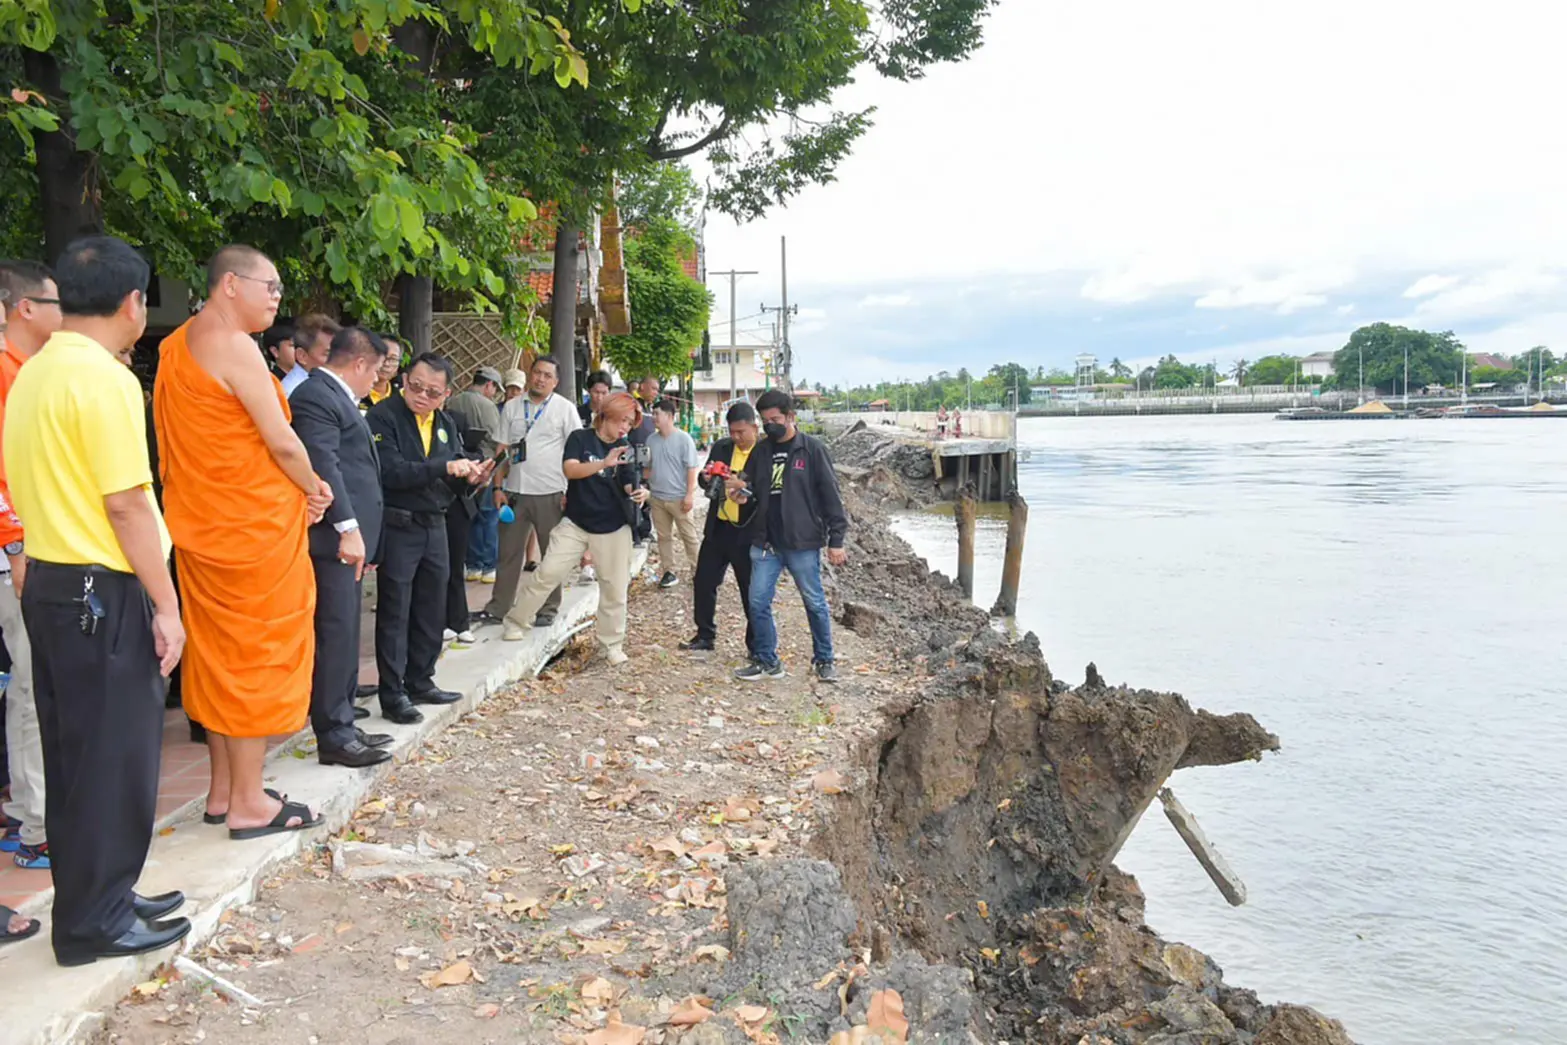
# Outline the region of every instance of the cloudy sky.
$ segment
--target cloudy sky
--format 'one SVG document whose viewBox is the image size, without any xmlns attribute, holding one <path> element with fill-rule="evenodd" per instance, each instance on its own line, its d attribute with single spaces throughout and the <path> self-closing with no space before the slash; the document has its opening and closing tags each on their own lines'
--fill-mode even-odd
<svg viewBox="0 0 1567 1045">
<path fill-rule="evenodd" d="M 740 282 L 738 317 L 754 329 L 759 304 L 779 302 L 779 236 L 788 236 L 790 296 L 801 308 L 793 333 L 797 377 L 832 383 L 915 376 L 1002 361 L 1065 368 L 1080 350 L 1137 364 L 1172 352 L 1192 362 L 1334 349 L 1358 324 L 1380 320 L 1458 332 L 1475 350 L 1514 353 L 1539 342 L 1567 349 L 1567 306 L 1558 301 L 1567 267 L 1567 81 L 1559 57 L 1567 10 L 1540 0 L 1495 0 L 1487 4 L 1378 0 L 1259 3 L 1254 0 L 1112 0 L 1102 3 L 1003 0 L 988 22 L 985 46 L 966 64 L 938 69 L 918 84 L 885 83 L 868 74 L 839 101 L 842 108 L 877 105 L 876 123 L 833 184 L 810 189 L 786 208 L 744 227 L 717 216 L 707 225 L 708 268 L 761 270 Z M 727 280 L 713 279 L 716 327 L 729 320 Z"/>
</svg>

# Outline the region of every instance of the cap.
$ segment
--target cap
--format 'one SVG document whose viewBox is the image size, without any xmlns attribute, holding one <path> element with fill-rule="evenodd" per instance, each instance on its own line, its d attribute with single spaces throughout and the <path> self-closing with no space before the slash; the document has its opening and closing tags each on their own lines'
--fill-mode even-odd
<svg viewBox="0 0 1567 1045">
<path fill-rule="evenodd" d="M 515 387 L 526 389 L 527 385 L 527 378 L 522 370 L 513 368 L 507 371 L 504 380 L 503 385 L 508 388 Z"/>
<path fill-rule="evenodd" d="M 477 370 L 475 375 L 478 381 L 485 382 L 490 382 L 499 386 L 503 383 L 501 374 L 496 368 L 489 366 L 481 366 Z"/>
</svg>

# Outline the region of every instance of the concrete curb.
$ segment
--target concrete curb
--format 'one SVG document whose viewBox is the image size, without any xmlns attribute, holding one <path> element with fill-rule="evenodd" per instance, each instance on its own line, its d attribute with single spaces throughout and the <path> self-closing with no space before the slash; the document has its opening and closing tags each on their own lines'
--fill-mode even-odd
<svg viewBox="0 0 1567 1045">
<path fill-rule="evenodd" d="M 192 931 L 180 948 L 129 959 L 106 960 L 78 968 L 61 968 L 55 963 L 48 937 L 48 909 L 53 893 L 40 894 L 27 908 L 45 921 L 45 930 L 33 939 L 0 949 L 0 978 L 7 990 L 4 1039 L 7 1045 L 84 1045 L 103 1024 L 102 1014 L 177 955 L 199 950 L 215 935 L 223 912 L 253 900 L 258 883 L 276 867 L 340 829 L 394 765 L 407 760 L 425 743 L 498 691 L 519 680 L 534 677 L 597 612 L 598 588 L 593 585 L 567 587 L 555 624 L 518 643 L 502 642 L 499 628 L 486 628 L 472 648 L 447 651 L 438 667 L 438 684 L 464 694 L 460 702 L 443 708 L 424 707 L 425 721 L 413 726 L 398 726 L 374 717 L 365 723 L 394 736 L 393 761 L 367 771 L 320 766 L 315 760 L 293 757 L 300 744 L 291 742 L 273 754 L 267 768 L 267 784 L 319 811 L 326 822 L 319 828 L 233 843 L 223 828 L 201 824 L 197 802 L 180 811 L 181 818 L 155 837 L 138 890 L 147 895 L 178 888 L 188 897 L 181 914 L 192 919 Z M 633 584 L 645 568 L 647 549 L 637 549 L 632 560 Z"/>
</svg>

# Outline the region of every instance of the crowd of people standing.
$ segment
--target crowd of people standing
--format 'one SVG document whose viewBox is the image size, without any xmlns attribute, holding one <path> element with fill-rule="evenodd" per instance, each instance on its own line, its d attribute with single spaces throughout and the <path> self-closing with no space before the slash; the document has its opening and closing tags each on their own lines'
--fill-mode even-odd
<svg viewBox="0 0 1567 1045">
<path fill-rule="evenodd" d="M 627 662 L 626 610 L 633 550 L 658 529 L 663 589 L 678 586 L 677 548 L 693 580 L 694 652 L 715 647 L 717 590 L 731 569 L 742 596 L 749 658 L 738 679 L 782 678 L 771 606 L 782 570 L 792 574 L 810 617 L 815 677 L 836 679 L 820 559 L 842 566 L 847 522 L 826 448 L 796 427 L 792 400 L 780 391 L 729 408 L 729 436 L 712 449 L 707 470 L 654 377 L 617 392 L 608 373 L 589 374 L 582 405 L 559 396 L 557 362 L 540 356 L 525 373 L 480 367 L 460 392 L 451 362 L 429 352 L 408 359 L 394 337 L 315 315 L 278 323 L 285 288 L 272 260 L 248 246 L 227 247 L 210 259 L 202 308 L 161 342 L 150 408 L 128 361 L 146 326 L 149 266 L 127 243 L 100 235 L 71 243 L 53 268 L 0 261 L 6 336 L 0 360 L 0 532 L 6 552 L 0 585 L 0 627 L 12 664 L 5 722 L 11 787 L 3 848 L 54 873 L 53 946 L 62 965 L 164 948 L 189 933 L 178 892 L 145 898 L 134 891 L 153 832 L 164 705 L 172 691 L 208 745 L 211 780 L 203 817 L 238 841 L 318 826 L 320 813 L 263 785 L 267 740 L 312 725 L 320 763 L 360 769 L 386 761 L 392 735 L 364 731 L 359 701 L 378 696 L 382 718 L 405 726 L 423 719 L 419 707 L 461 700 L 435 683 L 436 664 L 448 640 L 474 641 L 474 629 L 493 624 L 512 642 L 553 623 L 574 571 L 599 585 L 597 635 L 611 667 Z M 364 577 L 376 571 L 375 686 L 358 685 Z M 33 936 L 41 925 L 0 907 L 0 944 Z M 493 583 L 486 605 L 470 614 L 465 581 Z M 699 540 L 693 514 L 704 491 L 710 508 Z"/>
</svg>

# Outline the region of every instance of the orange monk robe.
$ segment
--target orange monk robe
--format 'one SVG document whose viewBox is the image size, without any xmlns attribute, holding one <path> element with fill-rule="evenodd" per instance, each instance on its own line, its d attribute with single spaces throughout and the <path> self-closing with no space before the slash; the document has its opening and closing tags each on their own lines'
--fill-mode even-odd
<svg viewBox="0 0 1567 1045">
<path fill-rule="evenodd" d="M 217 733 L 238 738 L 291 734 L 304 726 L 308 712 L 313 668 L 315 584 L 307 547 L 307 498 L 276 463 L 244 405 L 196 362 L 186 343 L 188 322 L 162 341 L 154 394 L 154 420 L 159 447 L 166 522 L 174 543 L 187 644 L 181 668 L 183 704 L 191 718 Z M 273 379 L 286 417 L 288 402 Z"/>
</svg>

